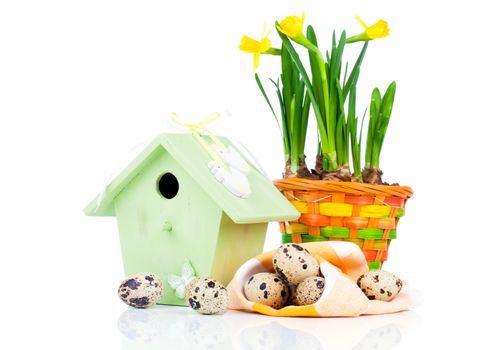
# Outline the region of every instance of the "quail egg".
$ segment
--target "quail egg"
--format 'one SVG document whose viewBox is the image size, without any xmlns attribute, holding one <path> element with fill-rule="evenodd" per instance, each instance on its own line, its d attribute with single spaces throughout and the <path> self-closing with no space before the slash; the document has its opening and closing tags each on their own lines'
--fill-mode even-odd
<svg viewBox="0 0 501 350">
<path fill-rule="evenodd" d="M 297 244 L 291 243 L 293 244 L 285 244 L 280 246 L 275 253 L 273 257 L 273 265 L 276 272 L 283 280 L 292 285 L 297 285 L 307 278 L 314 276 L 318 276 L 319 272 L 319 265 L 315 258 L 304 248 Z"/>
<path fill-rule="evenodd" d="M 373 300 L 390 301 L 398 295 L 403 285 L 402 281 L 396 276 L 388 271 L 378 270 L 372 270 L 364 274 L 357 279 L 357 284 L 368 298 L 368 299 Z"/>
<path fill-rule="evenodd" d="M 286 283 L 277 275 L 269 272 L 263 272 L 251 276 L 245 284 L 244 289 L 244 293 L 248 300 L 272 307 L 276 309 L 282 308 L 286 303 L 289 297 L 290 293 Z"/>
<path fill-rule="evenodd" d="M 325 279 L 322 277 L 317 277 L 313 276 L 307 278 L 297 286 L 295 298 L 295 305 L 301 306 L 314 304 L 321 296 L 324 290 L 325 286 Z"/>
<path fill-rule="evenodd" d="M 120 285 L 118 291 L 119 296 L 124 303 L 130 306 L 138 308 L 146 308 L 156 304 L 162 297 L 164 292 L 163 285 L 159 277 L 152 273 L 137 273 L 127 277 Z"/>
<path fill-rule="evenodd" d="M 229 295 L 227 290 L 221 283 L 214 279 L 208 278 L 194 278 L 189 284 L 186 289 L 186 293 L 185 300 L 190 307 L 201 314 L 217 314 L 227 309 L 229 301 Z"/>
</svg>

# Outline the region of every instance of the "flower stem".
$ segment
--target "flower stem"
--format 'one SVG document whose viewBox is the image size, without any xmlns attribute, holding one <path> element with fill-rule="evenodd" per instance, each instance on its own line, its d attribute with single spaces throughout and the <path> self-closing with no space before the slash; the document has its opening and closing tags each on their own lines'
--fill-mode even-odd
<svg viewBox="0 0 501 350">
<path fill-rule="evenodd" d="M 268 50 L 264 52 L 264 54 L 275 55 L 280 56 L 281 54 L 281 50 L 277 48 L 272 48 L 268 49 Z"/>
</svg>

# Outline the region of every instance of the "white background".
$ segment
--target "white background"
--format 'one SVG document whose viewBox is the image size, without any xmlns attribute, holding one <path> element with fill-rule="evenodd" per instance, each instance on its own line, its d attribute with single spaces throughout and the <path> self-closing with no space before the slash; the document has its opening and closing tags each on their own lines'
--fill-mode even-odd
<svg viewBox="0 0 501 350">
<path fill-rule="evenodd" d="M 378 341 L 380 348 L 417 349 L 425 348 L 493 348 L 498 347 L 499 283 L 499 209 L 500 92 L 499 14 L 493 1 L 247 1 L 38 1 L 0 1 L 0 199 L 1 348 L 24 349 L 28 347 L 118 349 L 197 348 L 212 341 L 225 343 L 214 348 L 244 347 L 245 339 L 256 339 L 269 333 L 278 345 L 312 342 L 326 349 L 363 347 Z M 116 296 L 116 288 L 123 276 L 115 219 L 83 217 L 82 208 L 102 189 L 119 160 L 134 146 L 169 128 L 165 122 L 172 111 L 196 117 L 212 111 L 227 111 L 223 120 L 213 130 L 243 142 L 259 160 L 271 178 L 280 177 L 282 168 L 281 146 L 277 127 L 254 82 L 251 56 L 237 50 L 242 34 L 259 37 L 264 21 L 270 26 L 287 15 L 298 14 L 306 10 L 306 22 L 315 25 L 321 46 L 326 50 L 333 28 L 355 34 L 362 30 L 354 18 L 358 14 L 370 24 L 383 17 L 390 23 L 391 37 L 370 43 L 360 79 L 359 110 L 366 107 L 370 90 L 375 86 L 385 87 L 394 79 L 398 84 L 396 102 L 382 157 L 386 180 L 412 186 L 415 192 L 400 223 L 398 240 L 393 241 L 386 269 L 396 273 L 422 291 L 425 303 L 413 312 L 375 318 L 323 320 L 277 320 L 266 317 L 231 313 L 213 318 L 198 318 L 186 309 L 155 308 L 139 314 L 123 305 Z M 262 57 L 260 75 L 275 78 L 279 65 L 275 57 Z M 277 247 L 280 239 L 276 224 L 270 226 L 265 248 Z M 273 31 L 269 39 L 278 46 L 278 37 Z M 350 52 L 356 54 L 360 46 L 353 45 Z"/>
</svg>

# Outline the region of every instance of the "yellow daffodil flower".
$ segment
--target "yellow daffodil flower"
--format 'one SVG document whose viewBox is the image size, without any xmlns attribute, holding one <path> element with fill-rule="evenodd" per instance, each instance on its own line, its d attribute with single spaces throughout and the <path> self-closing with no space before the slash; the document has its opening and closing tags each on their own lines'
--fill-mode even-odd
<svg viewBox="0 0 501 350">
<path fill-rule="evenodd" d="M 349 38 L 345 42 L 350 43 L 361 41 L 367 41 L 371 40 L 385 37 L 389 35 L 389 30 L 387 22 L 381 19 L 376 23 L 369 27 L 358 15 L 356 18 L 359 23 L 365 28 L 365 31 L 359 34 Z"/>
<path fill-rule="evenodd" d="M 318 51 L 318 48 L 314 45 L 307 39 L 303 33 L 304 20 L 305 16 L 303 11 L 301 18 L 294 16 L 289 16 L 287 17 L 279 23 L 276 23 L 276 27 L 279 32 L 285 35 L 297 43 L 313 51 Z"/>
<path fill-rule="evenodd" d="M 302 39 L 304 37 L 303 33 L 304 15 L 304 11 L 301 18 L 294 16 L 289 16 L 282 20 L 277 28 L 281 32 L 286 35 L 290 38 L 294 40 L 298 39 Z"/>
<path fill-rule="evenodd" d="M 264 29 L 262 38 L 260 41 L 256 40 L 244 35 L 242 38 L 239 48 L 245 52 L 254 54 L 254 70 L 256 71 L 259 65 L 260 59 L 260 54 L 265 54 L 280 55 L 280 49 L 272 48 L 271 46 L 271 42 L 268 38 L 270 31 L 265 35 L 266 28 Z"/>
<path fill-rule="evenodd" d="M 265 52 L 271 48 L 271 42 L 268 38 L 264 37 L 260 42 L 247 36 L 243 36 L 240 45 L 240 50 L 245 52 L 254 54 L 254 70 L 258 69 L 260 58 L 260 54 Z"/>
</svg>

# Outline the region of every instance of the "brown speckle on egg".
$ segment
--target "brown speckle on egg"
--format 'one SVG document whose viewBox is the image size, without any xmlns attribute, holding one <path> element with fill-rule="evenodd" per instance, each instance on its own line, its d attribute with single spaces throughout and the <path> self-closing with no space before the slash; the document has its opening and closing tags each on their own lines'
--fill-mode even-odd
<svg viewBox="0 0 501 350">
<path fill-rule="evenodd" d="M 291 246 L 295 248 L 295 249 L 299 251 L 303 251 L 304 249 L 304 248 L 296 244 L 291 244 Z"/>
</svg>

